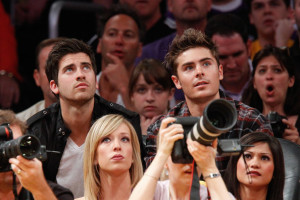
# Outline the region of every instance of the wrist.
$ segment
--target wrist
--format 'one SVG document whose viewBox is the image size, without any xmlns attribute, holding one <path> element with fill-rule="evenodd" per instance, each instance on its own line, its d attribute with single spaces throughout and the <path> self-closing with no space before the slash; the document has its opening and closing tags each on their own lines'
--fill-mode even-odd
<svg viewBox="0 0 300 200">
<path fill-rule="evenodd" d="M 203 178 L 206 182 L 207 179 L 212 179 L 216 178 L 221 177 L 221 175 L 218 171 L 217 173 L 210 173 L 207 175 L 203 176 Z"/>
</svg>

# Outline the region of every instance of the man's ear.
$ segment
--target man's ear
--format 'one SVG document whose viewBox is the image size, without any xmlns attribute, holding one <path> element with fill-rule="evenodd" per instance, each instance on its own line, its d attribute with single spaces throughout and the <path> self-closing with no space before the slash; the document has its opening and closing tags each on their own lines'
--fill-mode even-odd
<svg viewBox="0 0 300 200">
<path fill-rule="evenodd" d="M 251 52 L 252 54 L 251 49 L 252 41 L 249 39 L 248 39 L 246 44 L 247 46 L 246 45 L 247 49 L 248 54 L 247 54 L 250 59 L 251 55 Z"/>
<path fill-rule="evenodd" d="M 101 37 L 100 39 L 99 37 L 97 46 L 96 51 L 97 53 L 101 54 L 101 47 L 102 49 L 101 42 Z"/>
<path fill-rule="evenodd" d="M 218 68 L 219 74 L 219 80 L 223 80 L 223 65 L 219 65 L 219 70 Z"/>
<path fill-rule="evenodd" d="M 173 75 L 172 74 L 171 78 L 177 89 L 182 89 L 181 83 L 180 82 L 177 76 Z"/>
<path fill-rule="evenodd" d="M 40 87 L 41 86 L 40 79 L 40 75 L 38 70 L 36 69 L 34 69 L 33 76 L 33 77 L 35 81 L 36 85 Z"/>
<path fill-rule="evenodd" d="M 59 94 L 59 90 L 57 85 L 54 80 L 51 80 L 50 83 L 50 88 L 54 94 L 58 95 Z"/>
</svg>

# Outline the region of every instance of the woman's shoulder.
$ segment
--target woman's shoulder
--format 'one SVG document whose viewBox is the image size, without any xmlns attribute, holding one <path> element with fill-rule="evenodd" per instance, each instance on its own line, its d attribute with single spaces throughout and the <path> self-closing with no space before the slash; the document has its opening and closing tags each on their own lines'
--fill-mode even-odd
<svg viewBox="0 0 300 200">
<path fill-rule="evenodd" d="M 74 200 L 85 200 L 85 197 L 80 197 L 82 198 L 77 198 Z"/>
</svg>

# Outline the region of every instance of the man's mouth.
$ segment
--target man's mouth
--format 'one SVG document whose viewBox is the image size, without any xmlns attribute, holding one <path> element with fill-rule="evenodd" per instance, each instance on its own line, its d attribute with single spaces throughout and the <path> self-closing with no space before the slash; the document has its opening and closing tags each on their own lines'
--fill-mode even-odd
<svg viewBox="0 0 300 200">
<path fill-rule="evenodd" d="M 195 87 L 206 85 L 209 83 L 205 81 L 201 81 L 197 82 L 194 86 Z"/>
<path fill-rule="evenodd" d="M 76 85 L 76 88 L 87 88 L 88 86 L 88 84 L 84 83 L 80 83 Z"/>
</svg>

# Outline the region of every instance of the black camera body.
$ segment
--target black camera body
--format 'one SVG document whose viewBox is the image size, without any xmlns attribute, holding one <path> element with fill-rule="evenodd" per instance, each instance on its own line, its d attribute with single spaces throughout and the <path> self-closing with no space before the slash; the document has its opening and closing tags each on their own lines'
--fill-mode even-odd
<svg viewBox="0 0 300 200">
<path fill-rule="evenodd" d="M 284 116 L 280 115 L 276 112 L 274 111 L 272 111 L 268 113 L 267 117 L 269 120 L 272 128 L 273 134 L 274 132 L 274 137 L 281 138 L 284 132 L 284 131 L 287 127 L 287 125 L 282 122 L 282 119 L 288 119 Z"/>
<path fill-rule="evenodd" d="M 207 146 L 211 144 L 213 140 L 221 134 L 227 132 L 236 124 L 237 118 L 237 112 L 235 107 L 228 101 L 224 99 L 218 99 L 214 100 L 207 105 L 203 112 L 203 116 L 199 117 L 184 117 L 176 118 L 176 121 L 174 123 L 182 124 L 184 131 L 184 138 L 176 141 L 173 148 L 171 156 L 174 163 L 192 163 L 193 159 L 189 152 L 187 148 L 186 139 L 189 138 L 202 144 Z M 235 149 L 225 149 L 222 151 L 226 152 L 231 150 L 235 152 Z M 228 145 L 224 145 L 228 148 Z"/>
<path fill-rule="evenodd" d="M 0 172 L 5 172 L 11 170 L 9 162 L 8 163 L 9 158 L 12 158 L 18 156 L 16 155 L 20 155 L 27 159 L 30 159 L 37 158 L 43 161 L 47 159 L 46 149 L 45 146 L 41 145 L 39 140 L 36 136 L 32 135 L 24 135 L 18 138 L 13 140 L 13 134 L 8 124 L 4 124 L 0 126 Z"/>
</svg>

